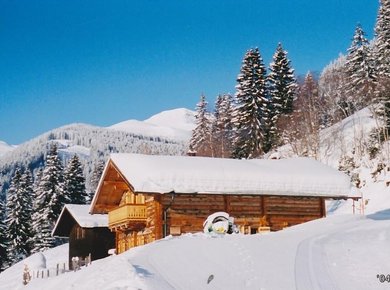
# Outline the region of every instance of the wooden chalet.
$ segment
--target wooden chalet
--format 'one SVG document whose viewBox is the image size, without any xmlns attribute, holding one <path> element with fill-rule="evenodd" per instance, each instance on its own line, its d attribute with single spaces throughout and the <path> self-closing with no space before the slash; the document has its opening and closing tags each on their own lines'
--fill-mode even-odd
<svg viewBox="0 0 390 290">
<path fill-rule="evenodd" d="M 107 214 L 100 214 L 92 215 L 88 213 L 90 205 L 85 205 L 67 204 L 64 207 L 57 221 L 52 233 L 53 236 L 64 237 L 69 238 L 69 267 L 71 270 L 73 266 L 71 261 L 72 257 L 79 257 L 80 260 L 83 260 L 90 255 L 91 261 L 107 257 L 109 249 L 115 248 L 115 236 L 108 228 L 108 219 Z"/>
<path fill-rule="evenodd" d="M 200 157 L 176 156 L 153 156 L 134 154 L 113 154 L 107 163 L 90 208 L 90 214 L 108 214 L 108 228 L 116 234 L 116 251 L 120 253 L 132 247 L 145 244 L 162 238 L 167 235 L 175 235 L 202 231 L 204 222 L 208 215 L 218 211 L 225 211 L 235 218 L 235 222 L 243 233 L 255 234 L 265 228 L 274 231 L 326 216 L 325 199 L 351 199 L 351 186 L 348 176 L 316 161 L 306 158 L 271 160 L 240 160 Z"/>
</svg>

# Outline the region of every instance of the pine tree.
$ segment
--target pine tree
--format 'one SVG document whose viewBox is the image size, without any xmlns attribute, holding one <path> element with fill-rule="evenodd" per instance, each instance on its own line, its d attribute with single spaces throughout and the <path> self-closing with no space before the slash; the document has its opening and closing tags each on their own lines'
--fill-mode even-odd
<svg viewBox="0 0 390 290">
<path fill-rule="evenodd" d="M 25 169 L 22 175 L 21 180 L 21 191 L 24 198 L 24 210 L 26 217 L 26 222 L 28 230 L 26 233 L 26 237 L 28 237 L 25 247 L 27 251 L 28 255 L 30 255 L 32 250 L 34 246 L 33 237 L 34 237 L 33 224 L 34 201 L 36 197 L 35 194 L 33 182 L 32 175 L 29 169 Z"/>
<path fill-rule="evenodd" d="M 293 109 L 293 102 L 295 98 L 297 86 L 296 81 L 294 75 L 294 71 L 291 66 L 291 62 L 287 59 L 287 53 L 282 47 L 281 43 L 279 43 L 275 52 L 273 56 L 273 61 L 270 65 L 270 72 L 268 78 L 269 93 L 273 105 L 274 111 L 274 115 L 278 116 L 292 113 Z"/>
<path fill-rule="evenodd" d="M 74 155 L 70 160 L 64 173 L 64 193 L 67 197 L 67 200 L 72 204 L 85 204 L 87 201 L 87 196 L 85 186 L 85 180 L 82 169 L 82 166 L 79 159 L 77 155 Z"/>
<path fill-rule="evenodd" d="M 31 251 L 31 246 L 32 230 L 31 226 L 32 202 L 32 186 L 31 177 L 27 172 L 23 174 L 20 169 L 16 169 L 7 194 L 7 219 L 6 217 L 7 234 L 9 242 L 8 253 L 8 258 L 12 264 L 13 264 L 23 259 L 29 255 Z"/>
<path fill-rule="evenodd" d="M 365 38 L 365 34 L 361 26 L 359 24 L 356 28 L 352 43 L 348 51 L 345 68 L 346 72 L 346 77 L 347 79 L 345 92 L 347 97 L 347 101 L 345 106 L 349 116 L 356 111 L 361 109 L 368 105 L 374 96 L 376 79 L 377 79 L 375 74 L 373 58 L 368 40 Z"/>
<path fill-rule="evenodd" d="M 377 17 L 375 28 L 375 58 L 377 62 L 376 69 L 377 67 L 377 73 L 379 78 L 390 78 L 390 0 L 380 0 L 380 5 Z"/>
<path fill-rule="evenodd" d="M 390 131 L 390 0 L 380 0 L 380 7 L 378 13 L 375 29 L 375 36 L 376 34 L 374 50 L 376 63 L 376 72 L 378 80 L 378 86 L 374 103 L 378 105 L 376 112 L 379 117 L 384 121 L 383 134 L 386 140 L 389 139 Z"/>
<path fill-rule="evenodd" d="M 258 48 L 247 50 L 244 57 L 240 71 L 237 80 L 236 92 L 235 96 L 237 104 L 233 112 L 234 136 L 232 158 L 254 158 L 259 156 L 263 151 L 262 147 L 265 129 L 263 125 L 268 103 L 266 88 L 266 70 Z"/>
<path fill-rule="evenodd" d="M 293 102 L 296 96 L 297 85 L 293 69 L 290 62 L 287 57 L 287 52 L 282 47 L 281 43 L 279 43 L 273 56 L 273 61 L 270 65 L 270 72 L 268 78 L 268 86 L 270 102 L 269 109 L 270 125 L 270 139 L 272 140 L 273 146 L 278 145 L 280 134 L 287 126 L 288 121 L 288 117 L 293 111 Z"/>
<path fill-rule="evenodd" d="M 196 120 L 196 128 L 192 131 L 192 135 L 190 141 L 190 151 L 195 153 L 200 156 L 212 156 L 211 131 L 211 123 L 207 115 L 207 104 L 208 104 L 204 95 L 201 95 L 200 101 L 197 105 L 195 118 Z"/>
<path fill-rule="evenodd" d="M 33 225 L 35 234 L 34 241 L 34 252 L 45 250 L 56 245 L 56 240 L 51 235 L 51 231 L 65 203 L 69 202 L 64 194 L 63 183 L 63 168 L 57 153 L 57 147 L 55 143 L 53 143 L 46 158 L 46 164 L 36 191 L 37 198 L 35 206 L 34 220 Z"/>
<path fill-rule="evenodd" d="M 214 118 L 212 128 L 212 132 L 213 156 L 225 158 L 226 157 L 230 157 L 232 148 L 232 132 L 233 128 L 232 119 L 232 96 L 228 94 L 223 95 L 218 95 L 215 106 Z"/>
<path fill-rule="evenodd" d="M 95 192 L 97 188 L 102 175 L 105 167 L 105 164 L 103 160 L 98 160 L 94 167 L 91 178 L 90 182 L 91 192 L 88 199 L 88 202 L 91 202 L 93 198 Z"/>
<path fill-rule="evenodd" d="M 2 200 L 0 198 L 0 273 L 8 267 L 8 258 L 7 254 L 8 242 L 6 226 L 5 221 L 6 215 L 5 206 Z"/>
</svg>

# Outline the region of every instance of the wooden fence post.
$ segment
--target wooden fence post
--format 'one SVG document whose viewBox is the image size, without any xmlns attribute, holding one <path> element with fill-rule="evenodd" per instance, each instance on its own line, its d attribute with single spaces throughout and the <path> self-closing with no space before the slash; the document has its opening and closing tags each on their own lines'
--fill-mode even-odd
<svg viewBox="0 0 390 290">
<path fill-rule="evenodd" d="M 47 270 L 47 275 L 48 279 L 50 275 L 50 270 L 48 268 Z"/>
<path fill-rule="evenodd" d="M 60 275 L 59 274 L 59 265 L 57 262 L 56 269 L 56 276 Z"/>
</svg>

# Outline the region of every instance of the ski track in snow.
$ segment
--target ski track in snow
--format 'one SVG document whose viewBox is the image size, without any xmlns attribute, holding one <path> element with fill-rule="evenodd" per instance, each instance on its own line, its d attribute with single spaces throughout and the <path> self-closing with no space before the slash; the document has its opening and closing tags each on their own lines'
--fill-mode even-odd
<svg viewBox="0 0 390 290">
<path fill-rule="evenodd" d="M 323 237 L 317 237 L 309 238 L 301 242 L 298 247 L 296 256 L 295 265 L 296 290 L 330 290 L 328 289 L 340 290 L 339 289 L 334 282 L 329 270 L 328 265 L 329 262 L 327 256 L 322 247 L 320 241 L 323 240 Z"/>
</svg>

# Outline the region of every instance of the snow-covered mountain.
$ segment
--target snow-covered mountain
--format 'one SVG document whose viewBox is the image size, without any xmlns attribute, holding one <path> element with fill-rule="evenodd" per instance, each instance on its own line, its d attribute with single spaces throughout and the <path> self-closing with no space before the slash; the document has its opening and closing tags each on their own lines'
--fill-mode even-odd
<svg viewBox="0 0 390 290">
<path fill-rule="evenodd" d="M 138 135 L 153 137 L 157 136 L 161 138 L 176 140 L 189 140 L 191 133 L 195 126 L 195 121 L 194 112 L 184 108 L 174 109 L 175 110 L 164 111 L 149 118 L 143 121 L 131 120 L 124 121 L 109 127 L 111 129 L 128 132 Z"/>
<path fill-rule="evenodd" d="M 3 141 L 0 141 L 0 157 L 13 150 L 17 147 L 15 146 L 10 145 Z"/>
<path fill-rule="evenodd" d="M 144 121 L 130 120 L 108 127 L 100 127 L 83 124 L 70 124 L 50 131 L 7 151 L 4 155 L 0 156 L 0 195 L 7 187 L 11 176 L 16 166 L 29 167 L 32 171 L 43 165 L 46 153 L 52 142 L 57 142 L 60 157 L 65 162 L 75 154 L 79 156 L 85 167 L 84 171 L 88 181 L 97 160 L 105 160 L 110 153 L 119 152 L 173 155 L 182 155 L 186 153 L 191 131 L 194 126 L 194 112 L 186 109 L 176 109 L 162 112 Z"/>
</svg>

